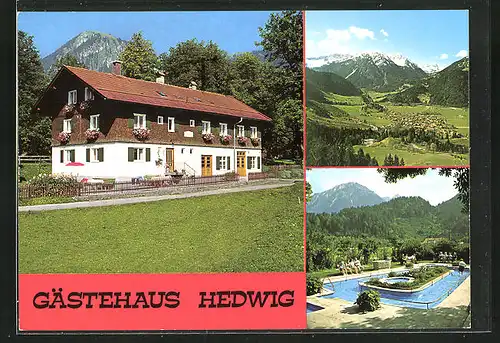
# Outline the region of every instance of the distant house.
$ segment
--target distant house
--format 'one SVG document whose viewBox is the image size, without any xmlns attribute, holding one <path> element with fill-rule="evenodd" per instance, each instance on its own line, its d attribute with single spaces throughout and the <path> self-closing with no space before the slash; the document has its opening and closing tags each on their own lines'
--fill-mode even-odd
<svg viewBox="0 0 500 343">
<path fill-rule="evenodd" d="M 186 88 L 165 84 L 163 74 L 159 73 L 156 83 L 129 78 L 121 75 L 121 62 L 114 61 L 112 74 L 67 66 L 61 68 L 34 107 L 41 115 L 50 117 L 52 121 L 52 173 L 77 173 L 82 176 L 109 178 L 161 175 L 168 171 L 176 171 L 195 176 L 209 176 L 235 172 L 242 176 L 262 169 L 261 149 L 261 132 L 270 118 L 232 97 L 210 92 L 197 90 L 194 82 Z"/>
</svg>

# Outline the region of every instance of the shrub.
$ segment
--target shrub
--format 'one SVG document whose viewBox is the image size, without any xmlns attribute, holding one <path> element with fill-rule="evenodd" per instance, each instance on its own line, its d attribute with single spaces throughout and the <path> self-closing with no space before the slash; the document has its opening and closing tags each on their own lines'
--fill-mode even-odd
<svg viewBox="0 0 500 343">
<path fill-rule="evenodd" d="M 44 197 L 48 196 L 52 197 L 61 196 L 73 196 L 78 195 L 78 191 L 81 186 L 75 177 L 67 175 L 62 175 L 40 174 L 34 177 L 26 183 L 26 187 L 28 187 L 29 197 Z M 24 187 L 20 187 L 21 192 L 24 188 Z"/>
<path fill-rule="evenodd" d="M 405 265 L 405 267 L 409 268 L 413 268 L 414 265 L 413 262 L 406 262 Z"/>
<path fill-rule="evenodd" d="M 373 311 L 379 308 L 380 308 L 380 293 L 374 290 L 367 290 L 360 293 L 355 303 L 359 306 L 359 310 L 362 312 Z"/>
<path fill-rule="evenodd" d="M 288 179 L 292 178 L 292 172 L 289 170 L 283 170 L 279 172 L 279 175 L 278 173 L 279 178 Z"/>
<path fill-rule="evenodd" d="M 397 275 L 397 273 L 392 271 L 388 273 L 388 277 L 396 277 Z"/>
<path fill-rule="evenodd" d="M 323 286 L 322 282 L 318 277 L 310 275 L 307 275 L 306 279 L 307 281 L 307 296 L 316 294 L 320 292 Z"/>
<path fill-rule="evenodd" d="M 231 172 L 224 174 L 224 177 L 225 181 L 235 181 L 237 176 L 238 175 L 234 172 Z"/>
</svg>

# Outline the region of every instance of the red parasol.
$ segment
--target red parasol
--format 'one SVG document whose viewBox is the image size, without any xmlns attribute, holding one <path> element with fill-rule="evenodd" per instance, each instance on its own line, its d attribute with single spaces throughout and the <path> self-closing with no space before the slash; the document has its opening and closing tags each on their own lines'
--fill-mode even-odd
<svg viewBox="0 0 500 343">
<path fill-rule="evenodd" d="M 66 166 L 84 166 L 84 164 L 79 162 L 69 162 L 71 163 L 67 163 Z"/>
</svg>

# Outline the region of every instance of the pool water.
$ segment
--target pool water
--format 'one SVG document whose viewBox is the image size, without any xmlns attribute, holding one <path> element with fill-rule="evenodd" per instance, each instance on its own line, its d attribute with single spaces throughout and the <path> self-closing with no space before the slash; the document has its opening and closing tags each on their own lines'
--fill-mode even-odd
<svg viewBox="0 0 500 343">
<path fill-rule="evenodd" d="M 324 309 L 323 307 L 309 303 L 307 303 L 307 314 L 323 309 Z"/>
<path fill-rule="evenodd" d="M 382 303 L 404 307 L 421 308 L 421 309 L 434 308 L 444 300 L 450 294 L 470 275 L 469 270 L 465 270 L 461 275 L 457 270 L 453 270 L 451 273 L 421 291 L 411 293 L 397 292 L 386 290 L 379 290 Z M 381 274 L 354 279 L 333 282 L 333 286 L 329 283 L 325 283 L 323 287 L 331 291 L 334 287 L 334 293 L 321 297 L 330 298 L 338 298 L 349 301 L 354 303 L 357 298 L 359 292 L 365 290 L 359 284 L 359 282 L 365 282 L 373 278 L 386 278 L 388 274 Z"/>
</svg>

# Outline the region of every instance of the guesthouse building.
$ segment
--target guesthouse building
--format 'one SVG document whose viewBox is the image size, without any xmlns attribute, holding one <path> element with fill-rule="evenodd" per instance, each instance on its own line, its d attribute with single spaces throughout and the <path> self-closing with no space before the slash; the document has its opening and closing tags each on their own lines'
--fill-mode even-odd
<svg viewBox="0 0 500 343">
<path fill-rule="evenodd" d="M 198 90 L 194 81 L 187 88 L 165 84 L 163 74 L 159 73 L 156 82 L 145 81 L 121 76 L 121 63 L 115 60 L 111 73 L 100 72 L 64 65 L 58 72 L 34 107 L 41 115 L 50 117 L 52 122 L 52 173 L 69 173 L 90 178 L 132 178 L 150 175 L 162 175 L 174 171 L 195 177 L 218 175 L 234 172 L 244 177 L 253 172 L 260 172 L 262 168 L 262 148 L 261 133 L 270 118 L 231 96 Z"/>
</svg>

